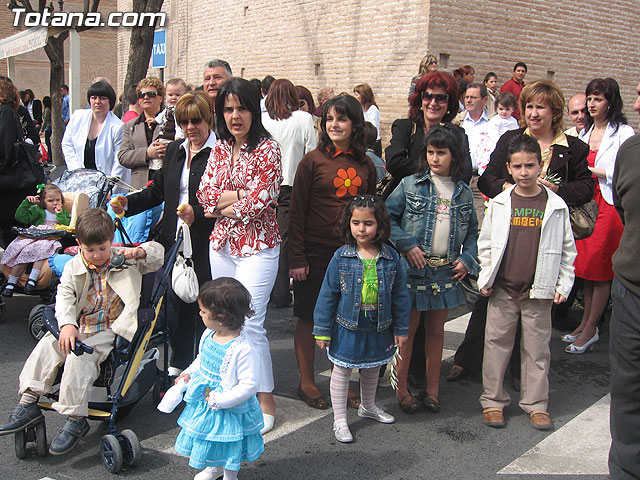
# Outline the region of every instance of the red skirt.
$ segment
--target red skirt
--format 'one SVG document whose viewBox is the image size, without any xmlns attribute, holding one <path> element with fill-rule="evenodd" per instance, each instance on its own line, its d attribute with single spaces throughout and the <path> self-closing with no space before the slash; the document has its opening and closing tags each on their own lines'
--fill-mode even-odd
<svg viewBox="0 0 640 480">
<path fill-rule="evenodd" d="M 576 277 L 594 281 L 609 281 L 613 279 L 614 275 L 612 268 L 612 255 L 617 250 L 623 231 L 623 225 L 619 216 L 614 207 L 606 202 L 601 193 L 598 180 L 596 179 L 594 197 L 598 205 L 598 215 L 593 234 L 585 239 L 575 241 L 578 254 L 574 264 Z"/>
</svg>

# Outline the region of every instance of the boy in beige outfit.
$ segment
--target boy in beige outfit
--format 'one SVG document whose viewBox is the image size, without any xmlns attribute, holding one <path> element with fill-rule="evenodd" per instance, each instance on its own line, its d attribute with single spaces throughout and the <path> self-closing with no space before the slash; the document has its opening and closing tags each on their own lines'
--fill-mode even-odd
<svg viewBox="0 0 640 480">
<path fill-rule="evenodd" d="M 9 421 L 0 427 L 0 435 L 13 433 L 41 420 L 43 416 L 37 403 L 39 396 L 50 392 L 60 367 L 64 365 L 58 400 L 51 407 L 68 418 L 65 425 L 51 443 L 49 451 L 54 455 L 68 454 L 88 431 L 88 391 L 98 376 L 101 364 L 113 349 L 116 334 L 131 341 L 137 328 L 137 314 L 143 274 L 155 271 L 163 265 L 164 248 L 156 242 L 143 243 L 140 247 L 119 249 L 112 248 L 114 225 L 108 214 L 100 209 L 91 209 L 82 213 L 77 223 L 75 232 L 81 252 L 66 264 L 57 290 L 55 312 L 60 331 L 59 340 L 48 332 L 38 343 L 26 361 L 20 376 L 20 402 L 11 413 Z M 93 354 L 78 355 L 72 354 L 77 339 L 93 348 Z M 111 266 L 111 258 L 114 253 L 121 253 L 128 261 L 120 267 Z"/>
<path fill-rule="evenodd" d="M 509 143 L 507 167 L 516 185 L 508 188 L 490 201 L 478 241 L 478 256 L 481 266 L 478 283 L 481 294 L 490 296 L 485 333 L 483 368 L 483 392 L 480 398 L 485 424 L 494 427 L 504 427 L 503 409 L 510 403 L 510 396 L 503 386 L 504 374 L 511 355 L 518 322 L 522 322 L 522 370 L 520 407 L 528 414 L 533 427 L 542 431 L 553 427 L 548 411 L 551 316 L 552 303 L 564 303 L 571 290 L 574 279 L 573 261 L 577 255 L 567 205 L 557 194 L 538 183 L 541 167 L 541 153 L 538 141 L 526 134 L 515 138 Z"/>
</svg>

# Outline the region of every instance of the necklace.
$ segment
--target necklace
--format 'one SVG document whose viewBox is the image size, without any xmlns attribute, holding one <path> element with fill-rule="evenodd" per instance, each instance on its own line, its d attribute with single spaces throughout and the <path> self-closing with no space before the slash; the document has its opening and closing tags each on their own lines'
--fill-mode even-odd
<svg viewBox="0 0 640 480">
<path fill-rule="evenodd" d="M 361 257 L 361 261 L 363 262 L 365 269 L 366 270 L 370 270 L 374 268 L 375 268 L 377 257 L 372 258 L 368 259 Z"/>
</svg>

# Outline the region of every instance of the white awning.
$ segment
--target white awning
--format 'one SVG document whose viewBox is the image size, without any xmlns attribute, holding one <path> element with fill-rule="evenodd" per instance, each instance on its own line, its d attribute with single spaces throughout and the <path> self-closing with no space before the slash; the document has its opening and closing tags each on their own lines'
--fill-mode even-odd
<svg viewBox="0 0 640 480">
<path fill-rule="evenodd" d="M 0 59 L 7 58 L 26 53 L 36 50 L 45 46 L 48 38 L 48 27 L 34 27 L 24 31 L 2 40 L 0 40 Z"/>
</svg>

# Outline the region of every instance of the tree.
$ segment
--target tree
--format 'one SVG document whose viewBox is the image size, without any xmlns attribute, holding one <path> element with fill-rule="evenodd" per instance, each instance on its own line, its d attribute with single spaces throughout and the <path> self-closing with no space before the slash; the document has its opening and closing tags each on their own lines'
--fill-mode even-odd
<svg viewBox="0 0 640 480">
<path fill-rule="evenodd" d="M 128 91 L 129 86 L 136 84 L 147 75 L 150 60 L 152 51 L 155 26 L 144 26 L 131 29 L 128 63 L 124 86 L 124 93 Z M 162 7 L 163 0 L 133 0 L 133 12 L 140 13 L 159 13 Z"/>
<path fill-rule="evenodd" d="M 51 140 L 53 163 L 57 165 L 64 164 L 61 145 L 63 131 L 61 114 L 62 100 L 60 89 L 64 81 L 64 42 L 68 37 L 69 28 L 51 27 L 49 31 L 49 36 L 44 49 L 50 61 L 50 93 L 52 105 L 52 136 Z M 46 0 L 38 0 L 37 10 L 32 7 L 30 0 L 9 0 L 8 9 L 24 8 L 26 13 L 37 12 L 42 14 L 46 8 L 51 12 L 55 11 L 51 1 L 46 6 Z M 85 15 L 90 12 L 97 12 L 100 0 L 84 0 L 83 11 Z M 89 29 L 90 27 L 83 26 L 74 28 L 79 32 Z M 58 0 L 59 11 L 63 10 L 63 0 Z"/>
</svg>

